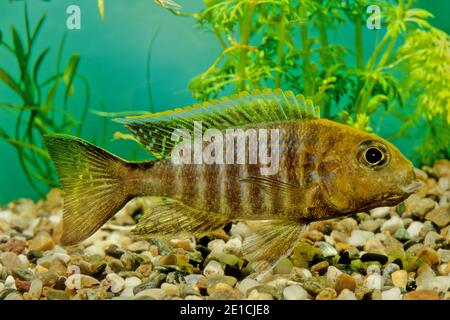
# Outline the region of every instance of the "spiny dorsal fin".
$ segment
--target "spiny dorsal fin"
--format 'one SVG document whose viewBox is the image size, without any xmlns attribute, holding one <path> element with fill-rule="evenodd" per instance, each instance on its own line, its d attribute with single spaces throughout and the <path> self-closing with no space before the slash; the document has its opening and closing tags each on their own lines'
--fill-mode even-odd
<svg viewBox="0 0 450 320">
<path fill-rule="evenodd" d="M 205 103 L 148 115 L 115 119 L 115 121 L 125 124 L 127 128 L 148 151 L 158 158 L 170 158 L 170 152 L 177 142 L 171 139 L 173 132 L 177 129 L 187 129 L 193 135 L 195 121 L 201 121 L 203 130 L 210 128 L 221 130 L 243 127 L 248 125 L 255 124 L 314 118 L 319 118 L 320 112 L 318 108 L 314 106 L 311 100 L 305 99 L 303 95 L 294 95 L 291 91 L 271 90 L 266 90 L 262 92 L 244 93 Z"/>
</svg>

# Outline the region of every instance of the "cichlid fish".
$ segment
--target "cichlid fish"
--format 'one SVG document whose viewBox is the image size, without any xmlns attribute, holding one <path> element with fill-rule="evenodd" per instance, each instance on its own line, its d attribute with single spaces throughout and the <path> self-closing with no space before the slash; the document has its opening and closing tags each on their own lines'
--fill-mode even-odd
<svg viewBox="0 0 450 320">
<path fill-rule="evenodd" d="M 421 185 L 416 179 L 412 163 L 392 144 L 376 136 L 342 124 L 319 118 L 319 109 L 301 95 L 276 90 L 245 94 L 203 104 L 145 116 L 118 119 L 145 148 L 158 159 L 144 162 L 128 162 L 79 138 L 59 134 L 46 137 L 46 146 L 56 165 L 65 194 L 62 245 L 76 244 L 93 234 L 132 198 L 140 196 L 158 196 L 160 200 L 151 211 L 145 212 L 133 232 L 143 236 L 193 235 L 199 236 L 224 226 L 231 220 L 259 220 L 254 234 L 244 240 L 243 252 L 248 260 L 265 260 L 273 262 L 276 258 L 288 254 L 301 235 L 303 227 L 312 221 L 344 216 L 382 206 L 392 206 L 399 203 Z M 222 133 L 232 128 L 279 130 L 279 143 L 276 150 L 280 155 L 278 171 L 270 175 L 262 175 L 260 169 L 268 165 L 259 163 L 230 164 L 226 163 L 174 164 L 171 158 L 173 151 L 180 146 L 181 138 L 174 139 L 173 133 L 181 128 L 188 133 L 195 133 L 194 121 L 202 121 L 204 131 L 213 127 Z M 233 155 L 238 156 L 240 151 L 234 151 Z"/>
</svg>

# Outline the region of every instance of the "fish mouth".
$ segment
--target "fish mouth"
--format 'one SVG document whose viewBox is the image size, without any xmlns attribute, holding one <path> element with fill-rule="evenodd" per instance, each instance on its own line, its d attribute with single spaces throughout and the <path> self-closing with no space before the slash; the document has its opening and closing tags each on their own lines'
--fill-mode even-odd
<svg viewBox="0 0 450 320">
<path fill-rule="evenodd" d="M 423 182 L 419 180 L 416 180 L 411 183 L 402 187 L 401 188 L 402 191 L 406 193 L 413 193 L 415 192 L 424 186 L 424 184 Z"/>
</svg>

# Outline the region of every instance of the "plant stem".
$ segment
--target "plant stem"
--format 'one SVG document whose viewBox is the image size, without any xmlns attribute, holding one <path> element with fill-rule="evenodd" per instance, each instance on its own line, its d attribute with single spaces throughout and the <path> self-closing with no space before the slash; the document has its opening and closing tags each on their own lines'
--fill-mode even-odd
<svg viewBox="0 0 450 320">
<path fill-rule="evenodd" d="M 252 21 L 254 11 L 256 4 L 254 1 L 250 1 L 247 8 L 244 19 L 241 23 L 240 30 L 241 46 L 248 46 L 250 37 Z M 245 90 L 245 79 L 246 75 L 245 73 L 245 69 L 247 58 L 247 50 L 243 49 L 241 50 L 239 59 L 238 63 L 237 74 L 238 81 L 237 82 L 237 88 L 236 88 L 238 92 Z"/>
<path fill-rule="evenodd" d="M 311 85 L 310 81 L 311 77 L 310 72 L 310 64 L 309 60 L 310 52 L 308 37 L 307 18 L 306 10 L 304 5 L 300 5 L 300 16 L 302 20 L 300 27 L 301 42 L 303 59 L 303 70 L 304 86 L 305 96 L 310 97 L 311 95 Z"/>
<path fill-rule="evenodd" d="M 355 43 L 356 61 L 356 65 L 358 69 L 362 69 L 363 67 L 363 48 L 362 27 L 362 20 L 359 16 L 355 21 Z"/>
<path fill-rule="evenodd" d="M 359 95 L 358 100 L 356 111 L 357 114 L 362 113 L 364 108 L 367 104 L 370 97 L 373 89 L 376 83 L 376 80 L 373 76 L 366 81 L 367 90 L 361 90 Z M 394 34 L 388 46 L 378 63 L 376 70 L 380 70 L 386 63 L 391 54 L 391 53 L 396 42 L 399 34 Z M 389 34 L 386 34 L 385 38 L 383 38 L 384 41 Z M 372 69 L 368 69 L 369 73 Z"/>
<path fill-rule="evenodd" d="M 284 54 L 285 26 L 285 21 L 284 17 L 285 17 L 284 13 L 282 13 L 280 19 L 278 31 L 278 36 L 277 57 L 277 66 L 275 82 L 275 87 L 280 89 L 281 85 L 281 65 L 283 61 Z"/>
</svg>

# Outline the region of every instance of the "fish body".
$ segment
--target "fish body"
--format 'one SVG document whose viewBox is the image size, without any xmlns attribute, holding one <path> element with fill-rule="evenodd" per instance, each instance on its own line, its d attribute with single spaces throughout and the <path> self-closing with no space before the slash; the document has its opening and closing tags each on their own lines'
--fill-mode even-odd
<svg viewBox="0 0 450 320">
<path fill-rule="evenodd" d="M 131 199 L 138 196 L 160 196 L 159 203 L 142 217 L 134 232 L 143 236 L 193 234 L 199 236 L 221 227 L 232 219 L 261 220 L 253 236 L 244 242 L 244 253 L 252 260 L 275 260 L 278 256 L 288 253 L 301 234 L 302 226 L 311 221 L 333 218 L 363 211 L 380 206 L 396 205 L 410 194 L 416 184 L 413 166 L 394 145 L 376 136 L 345 125 L 318 118 L 318 112 L 307 99 L 289 93 L 271 92 L 243 96 L 209 104 L 146 117 L 120 119 L 139 142 L 159 160 L 138 163 L 128 162 L 113 155 L 78 138 L 62 135 L 54 135 L 46 138 L 47 148 L 57 167 L 66 196 L 64 208 L 63 244 L 74 244 L 86 238 L 99 228 Z M 215 162 L 204 164 L 202 155 L 197 163 L 174 163 L 173 154 L 181 144 L 180 134 L 174 136 L 173 132 L 181 128 L 186 133 L 196 133 L 195 121 L 202 121 L 207 129 L 216 128 L 215 134 L 241 129 L 246 132 L 276 132 L 277 136 L 271 136 L 266 146 L 273 160 L 277 154 L 277 171 L 263 174 L 269 163 L 242 161 L 238 163 L 218 160 L 222 149 L 222 160 L 251 159 L 250 138 L 242 145 L 247 148 L 228 151 L 226 143 L 214 150 Z M 213 139 L 200 141 L 203 148 L 213 144 Z M 208 134 L 203 128 L 199 134 Z M 188 159 L 197 158 L 195 154 Z"/>
</svg>

